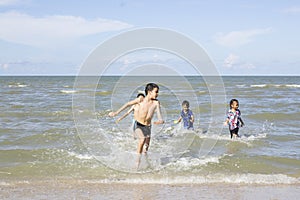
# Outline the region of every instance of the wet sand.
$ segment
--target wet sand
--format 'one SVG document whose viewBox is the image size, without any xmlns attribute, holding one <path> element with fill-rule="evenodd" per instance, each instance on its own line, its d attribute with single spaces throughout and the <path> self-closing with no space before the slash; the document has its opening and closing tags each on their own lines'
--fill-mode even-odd
<svg viewBox="0 0 300 200">
<path fill-rule="evenodd" d="M 264 185 L 242 184 L 244 185 L 223 183 L 213 184 L 187 184 L 181 185 L 159 184 L 135 184 L 113 183 L 102 183 L 80 180 L 73 181 L 67 180 L 58 180 L 54 181 L 10 181 L 0 182 L 0 199 L 65 199 L 121 199 L 131 199 L 136 200 L 143 199 L 147 200 L 186 199 L 210 199 L 214 200 L 218 199 L 223 200 L 247 199 L 251 200 L 266 199 L 278 200 L 283 199 L 295 200 L 300 199 L 300 184 L 282 185 Z"/>
</svg>

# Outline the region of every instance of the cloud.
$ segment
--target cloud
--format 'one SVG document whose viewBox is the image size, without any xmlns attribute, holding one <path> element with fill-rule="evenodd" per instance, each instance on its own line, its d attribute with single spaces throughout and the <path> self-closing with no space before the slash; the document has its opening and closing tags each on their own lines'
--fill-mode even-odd
<svg viewBox="0 0 300 200">
<path fill-rule="evenodd" d="M 9 64 L 7 63 L 3 63 L 5 64 L 1 64 L 1 68 L 4 70 L 7 70 L 9 68 Z"/>
<path fill-rule="evenodd" d="M 238 47 L 249 43 L 253 41 L 255 37 L 260 35 L 269 33 L 271 32 L 271 28 L 267 28 L 265 29 L 254 29 L 250 30 L 234 31 L 230 32 L 226 34 L 222 33 L 217 33 L 215 37 L 214 38 L 216 43 L 223 46 L 228 47 Z"/>
<path fill-rule="evenodd" d="M 11 68 L 12 66 L 16 66 L 18 65 L 23 66 L 31 64 L 31 62 L 29 61 L 16 61 L 12 62 L 8 62 L 0 64 L 0 65 L 3 70 L 7 70 Z"/>
<path fill-rule="evenodd" d="M 256 68 L 255 65 L 254 65 L 250 63 L 244 62 L 246 61 L 241 61 L 240 57 L 232 53 L 230 54 L 228 54 L 230 55 L 226 57 L 223 63 L 223 66 L 230 69 L 254 69 Z"/>
<path fill-rule="evenodd" d="M 58 64 L 54 62 L 42 61 L 24 60 L 21 60 L 17 61 L 9 61 L 4 63 L 0 63 L 0 75 L 42 75 L 57 74 L 55 75 L 62 74 L 76 74 L 76 68 L 75 64 L 71 63 L 62 63 Z"/>
<path fill-rule="evenodd" d="M 70 40 L 98 33 L 112 31 L 116 31 L 132 27 L 132 25 L 119 21 L 99 18 L 91 20 L 86 19 L 82 17 L 76 16 L 56 15 L 41 17 L 35 17 L 25 14 L 17 12 L 7 12 L 5 13 L 0 13 L 0 27 L 2 27 L 0 33 L 0 39 L 11 42 L 24 44 L 29 45 L 38 46 L 42 46 L 52 44 L 59 44 L 61 41 Z"/>
<path fill-rule="evenodd" d="M 0 6 L 15 5 L 19 3 L 21 3 L 21 1 L 19 0 L 0 0 Z"/>
<path fill-rule="evenodd" d="M 300 13 L 300 6 L 295 6 L 287 8 L 282 11 L 283 13 L 287 13 L 290 14 L 288 13 L 295 14 Z"/>
<path fill-rule="evenodd" d="M 224 61 L 224 66 L 229 68 L 233 67 L 237 62 L 238 64 L 239 59 L 239 56 L 232 54 L 230 54 Z"/>
</svg>

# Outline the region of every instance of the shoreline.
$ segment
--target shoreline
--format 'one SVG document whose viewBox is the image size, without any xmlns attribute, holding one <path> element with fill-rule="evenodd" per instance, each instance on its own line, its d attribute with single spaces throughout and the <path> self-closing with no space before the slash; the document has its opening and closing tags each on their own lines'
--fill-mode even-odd
<svg viewBox="0 0 300 200">
<path fill-rule="evenodd" d="M 0 184 L 0 199 L 153 199 L 157 200 L 174 199 L 242 199 L 284 199 L 295 200 L 300 198 L 300 184 L 245 184 L 223 183 L 191 184 L 164 184 L 142 183 L 118 183 L 116 182 L 102 183 L 96 180 L 82 180 L 64 179 L 62 180 L 12 180 L 2 181 Z"/>
</svg>

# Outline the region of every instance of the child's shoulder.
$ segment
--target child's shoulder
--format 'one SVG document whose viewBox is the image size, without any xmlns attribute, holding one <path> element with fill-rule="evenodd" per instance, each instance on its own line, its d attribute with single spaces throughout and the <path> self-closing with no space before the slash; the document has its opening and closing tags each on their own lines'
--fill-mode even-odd
<svg viewBox="0 0 300 200">
<path fill-rule="evenodd" d="M 152 102 L 158 104 L 159 102 L 159 100 L 157 99 L 152 99 Z"/>
</svg>

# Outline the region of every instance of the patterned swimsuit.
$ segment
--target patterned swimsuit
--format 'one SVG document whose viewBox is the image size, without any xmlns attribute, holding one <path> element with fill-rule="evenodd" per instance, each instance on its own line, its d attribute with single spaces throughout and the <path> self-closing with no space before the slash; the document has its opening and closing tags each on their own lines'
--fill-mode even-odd
<svg viewBox="0 0 300 200">
<path fill-rule="evenodd" d="M 241 113 L 239 109 L 235 109 L 237 110 L 234 112 L 230 109 L 228 112 L 227 117 L 229 120 L 229 129 L 231 130 L 235 130 L 233 129 L 239 128 L 240 125 Z"/>
</svg>

